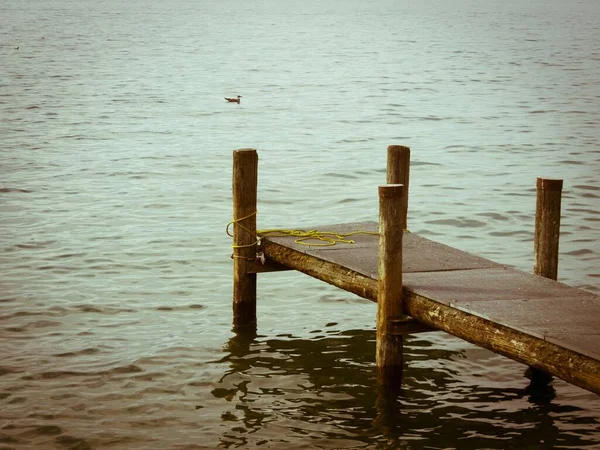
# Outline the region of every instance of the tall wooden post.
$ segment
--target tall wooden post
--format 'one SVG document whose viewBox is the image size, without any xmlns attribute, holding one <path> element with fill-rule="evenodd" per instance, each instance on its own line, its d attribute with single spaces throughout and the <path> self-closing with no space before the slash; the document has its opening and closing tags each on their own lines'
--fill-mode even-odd
<svg viewBox="0 0 600 450">
<path fill-rule="evenodd" d="M 403 184 L 405 187 L 405 192 L 403 208 L 402 230 L 407 228 L 408 197 L 409 187 L 410 155 L 410 148 L 408 147 L 397 145 L 391 145 L 387 147 L 387 169 L 386 184 Z"/>
<path fill-rule="evenodd" d="M 537 178 L 537 197 L 535 227 L 534 248 L 534 274 L 555 280 L 557 280 L 558 270 L 558 260 L 560 227 L 561 199 L 563 180 L 559 179 L 541 178 Z"/>
<path fill-rule="evenodd" d="M 373 425 L 386 436 L 398 425 L 398 420 L 401 416 L 398 400 L 401 390 L 403 367 L 403 335 L 394 332 L 393 324 L 403 318 L 402 291 L 402 253 L 403 231 L 406 227 L 407 201 L 407 186 L 400 181 L 408 181 L 408 170 L 409 152 L 408 148 L 399 146 L 388 146 L 387 186 L 379 186 L 379 229 L 377 313 L 376 358 L 378 383 L 376 397 L 377 414 Z"/>
<path fill-rule="evenodd" d="M 233 228 L 233 315 L 234 329 L 246 329 L 250 327 L 256 327 L 256 274 L 248 272 L 249 263 L 256 258 L 256 223 L 257 201 L 258 165 L 258 156 L 255 149 L 240 149 L 233 152 L 233 217 L 234 221 Z"/>
<path fill-rule="evenodd" d="M 563 183 L 563 179 L 539 178 L 537 180 L 537 195 L 534 240 L 534 274 L 552 279 L 557 281 L 558 268 L 561 204 L 561 199 Z M 542 370 L 535 368 L 530 368 L 525 372 L 531 381 L 529 392 L 547 396 L 548 392 L 553 393 L 553 389 L 548 386 L 553 376 Z"/>
<path fill-rule="evenodd" d="M 402 253 L 403 229 L 398 225 L 402 220 L 404 212 L 403 208 L 405 200 L 405 186 L 400 184 L 379 186 L 379 243 L 377 319 L 376 361 L 381 382 L 387 383 L 396 378 L 399 384 L 402 373 L 403 357 L 402 353 L 403 341 L 402 336 L 397 335 L 392 332 L 392 321 L 401 319 L 403 311 L 402 300 Z"/>
</svg>

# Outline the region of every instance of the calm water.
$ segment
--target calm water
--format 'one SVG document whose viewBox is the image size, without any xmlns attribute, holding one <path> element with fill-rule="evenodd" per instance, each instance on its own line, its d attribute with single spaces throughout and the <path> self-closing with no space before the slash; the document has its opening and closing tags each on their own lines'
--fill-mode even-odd
<svg viewBox="0 0 600 450">
<path fill-rule="evenodd" d="M 0 210 L 0 449 L 96 449 L 325 448 L 482 449 L 600 448 L 600 397 L 556 379 L 554 395 L 531 395 L 523 366 L 442 333 L 418 334 L 407 341 L 404 387 L 395 403 L 378 399 L 374 373 L 375 305 L 296 273 L 278 273 L 259 276 L 259 335 L 235 337 L 231 331 L 231 248 L 224 229 L 231 216 L 231 150 L 244 146 L 260 149 L 259 224 L 260 228 L 377 219 L 377 186 L 385 180 L 385 147 L 399 143 L 413 148 L 409 228 L 417 233 L 527 271 L 531 271 L 536 176 L 565 178 L 559 278 L 569 284 L 600 294 L 600 46 L 600 2 L 433 0 L 429 1 L 223 1 L 5 0 L 0 4 Z M 227 104 L 222 97 L 243 95 L 241 105 Z"/>
</svg>

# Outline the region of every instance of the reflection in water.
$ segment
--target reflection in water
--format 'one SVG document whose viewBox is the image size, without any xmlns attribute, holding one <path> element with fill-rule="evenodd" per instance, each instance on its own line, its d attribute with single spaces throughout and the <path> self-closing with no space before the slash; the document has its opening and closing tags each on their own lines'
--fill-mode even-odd
<svg viewBox="0 0 600 450">
<path fill-rule="evenodd" d="M 530 397 L 529 398 L 532 403 L 540 404 L 544 404 L 550 401 L 556 397 L 556 392 L 552 384 L 553 376 L 541 370 L 533 368 L 528 368 L 525 373 L 525 376 L 530 379 L 530 383 L 527 387 L 525 391 Z"/>
<path fill-rule="evenodd" d="M 222 422 L 232 422 L 220 439 L 222 447 L 245 445 L 285 445 L 300 442 L 319 442 L 318 448 L 347 448 L 377 443 L 377 448 L 507 448 L 552 448 L 557 445 L 569 445 L 581 448 L 592 443 L 579 436 L 561 434 L 555 418 L 573 410 L 550 403 L 552 396 L 538 397 L 529 385 L 526 389 L 466 387 L 464 383 L 457 383 L 452 370 L 445 368 L 420 367 L 419 360 L 446 360 L 448 368 L 452 366 L 452 360 L 464 358 L 460 353 L 432 348 L 430 341 L 410 335 L 405 342 L 405 367 L 402 385 L 378 387 L 374 364 L 375 334 L 372 330 L 335 331 L 312 340 L 298 339 L 288 335 L 270 339 L 251 333 L 239 334 L 230 339 L 225 349 L 226 355 L 222 361 L 231 365 L 211 394 L 231 403 L 231 409 L 222 415 Z"/>
</svg>

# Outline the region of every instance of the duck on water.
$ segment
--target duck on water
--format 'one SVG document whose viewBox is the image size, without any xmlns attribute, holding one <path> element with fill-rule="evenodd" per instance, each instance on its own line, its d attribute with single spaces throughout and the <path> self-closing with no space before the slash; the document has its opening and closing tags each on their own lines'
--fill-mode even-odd
<svg viewBox="0 0 600 450">
<path fill-rule="evenodd" d="M 226 101 L 232 103 L 236 103 L 240 104 L 240 102 L 241 96 L 239 95 L 238 94 L 237 98 L 225 98 Z"/>
</svg>

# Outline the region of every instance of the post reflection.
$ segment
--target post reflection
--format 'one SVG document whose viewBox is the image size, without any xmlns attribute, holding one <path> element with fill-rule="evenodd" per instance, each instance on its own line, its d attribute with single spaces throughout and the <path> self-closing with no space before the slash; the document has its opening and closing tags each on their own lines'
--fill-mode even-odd
<svg viewBox="0 0 600 450">
<path fill-rule="evenodd" d="M 520 448 L 550 448 L 566 439 L 570 445 L 581 446 L 586 444 L 585 436 L 561 436 L 553 419 L 562 409 L 547 399 L 543 402 L 531 392 L 531 388 L 482 388 L 461 383 L 452 361 L 463 359 L 459 352 L 437 349 L 425 338 L 411 336 L 406 339 L 403 383 L 379 383 L 375 366 L 375 330 L 348 330 L 325 333 L 312 339 L 303 339 L 282 335 L 274 338 L 258 335 L 254 332 L 238 333 L 229 340 L 224 349 L 225 355 L 222 361 L 230 365 L 212 392 L 214 396 L 229 402 L 230 411 L 221 418 L 227 429 L 221 436 L 221 447 L 245 445 L 299 445 L 318 438 L 320 442 L 330 440 L 349 446 L 375 445 L 379 448 L 420 448 L 426 445 L 445 448 L 505 448 L 509 437 Z"/>
<path fill-rule="evenodd" d="M 402 428 L 402 418 L 403 418 L 401 401 L 402 385 L 402 377 L 403 371 L 396 370 L 390 371 L 381 370 L 378 370 L 375 402 L 376 412 L 376 416 L 373 422 L 374 428 L 380 432 L 384 437 L 394 439 L 400 437 Z"/>
<path fill-rule="evenodd" d="M 529 367 L 525 372 L 525 377 L 531 381 L 524 392 L 529 396 L 529 401 L 536 404 L 543 405 L 548 403 L 556 397 L 556 392 L 552 384 L 553 376 L 541 370 Z"/>
</svg>

